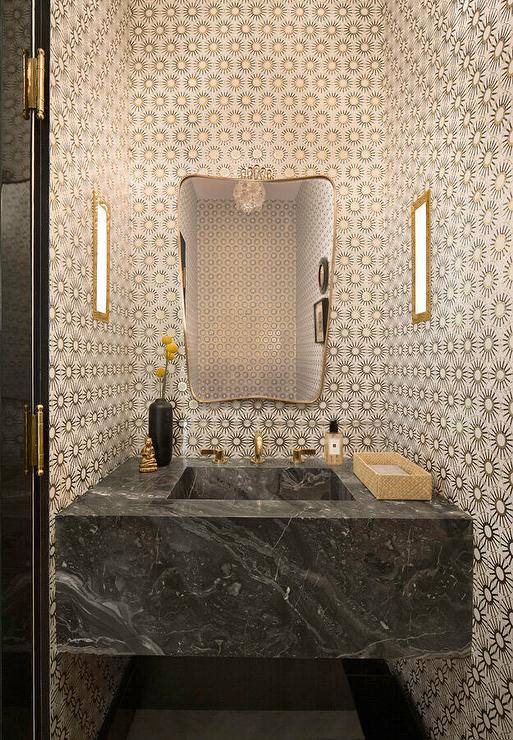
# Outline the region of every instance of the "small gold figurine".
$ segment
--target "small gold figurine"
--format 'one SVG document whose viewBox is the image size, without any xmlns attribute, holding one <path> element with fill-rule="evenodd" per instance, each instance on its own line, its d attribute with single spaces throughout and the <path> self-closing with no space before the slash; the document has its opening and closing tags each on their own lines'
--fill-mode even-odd
<svg viewBox="0 0 513 740">
<path fill-rule="evenodd" d="M 151 437 L 147 436 L 145 440 L 144 446 L 141 453 L 141 459 L 139 467 L 139 472 L 144 473 L 155 472 L 157 469 L 157 465 L 153 443 Z"/>
</svg>

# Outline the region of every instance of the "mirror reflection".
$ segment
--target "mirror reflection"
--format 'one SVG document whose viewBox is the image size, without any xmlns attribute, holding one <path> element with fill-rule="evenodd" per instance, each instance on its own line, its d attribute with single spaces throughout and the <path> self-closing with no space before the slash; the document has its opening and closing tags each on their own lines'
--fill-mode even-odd
<svg viewBox="0 0 513 740">
<path fill-rule="evenodd" d="M 315 401 L 321 391 L 329 322 L 329 305 L 334 246 L 335 203 L 333 185 L 327 177 L 280 180 L 258 179 L 251 170 L 248 177 L 237 179 L 191 176 L 181 182 L 178 205 L 188 373 L 192 393 L 198 400 L 206 402 L 250 398 L 262 398 L 307 403 Z"/>
</svg>

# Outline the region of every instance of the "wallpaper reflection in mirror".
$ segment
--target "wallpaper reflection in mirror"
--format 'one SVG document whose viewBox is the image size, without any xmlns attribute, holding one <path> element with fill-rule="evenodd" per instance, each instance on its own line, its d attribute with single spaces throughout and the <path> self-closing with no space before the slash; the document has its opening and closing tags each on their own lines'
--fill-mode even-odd
<svg viewBox="0 0 513 740">
<path fill-rule="evenodd" d="M 319 283 L 320 261 L 327 258 L 330 268 L 333 260 L 335 209 L 333 184 L 323 177 L 263 182 L 263 204 L 245 208 L 234 196 L 236 179 L 190 176 L 182 182 L 179 195 L 179 219 L 186 328 L 187 363 L 191 390 L 196 399 L 206 402 L 243 398 L 269 398 L 287 401 L 313 402 L 321 392 L 326 342 L 316 343 L 313 306 L 323 297 L 323 287 Z"/>
</svg>

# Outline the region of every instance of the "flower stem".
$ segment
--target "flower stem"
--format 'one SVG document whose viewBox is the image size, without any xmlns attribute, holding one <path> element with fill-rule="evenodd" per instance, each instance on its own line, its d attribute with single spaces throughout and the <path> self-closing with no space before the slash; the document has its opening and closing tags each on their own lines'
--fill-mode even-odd
<svg viewBox="0 0 513 740">
<path fill-rule="evenodd" d="M 165 373 L 164 377 L 162 381 L 162 400 L 165 400 L 165 394 L 167 381 L 168 369 L 168 361 L 166 357 L 165 369 Z"/>
</svg>

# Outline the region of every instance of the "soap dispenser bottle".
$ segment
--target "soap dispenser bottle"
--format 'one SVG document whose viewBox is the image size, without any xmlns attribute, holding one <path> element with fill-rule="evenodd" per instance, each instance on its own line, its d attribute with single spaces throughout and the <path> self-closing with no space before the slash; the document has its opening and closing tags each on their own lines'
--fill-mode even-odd
<svg viewBox="0 0 513 740">
<path fill-rule="evenodd" d="M 329 426 L 329 432 L 325 433 L 324 456 L 325 462 L 332 465 L 341 465 L 343 462 L 343 435 L 339 432 L 338 423 L 336 420 L 331 420 Z"/>
</svg>

